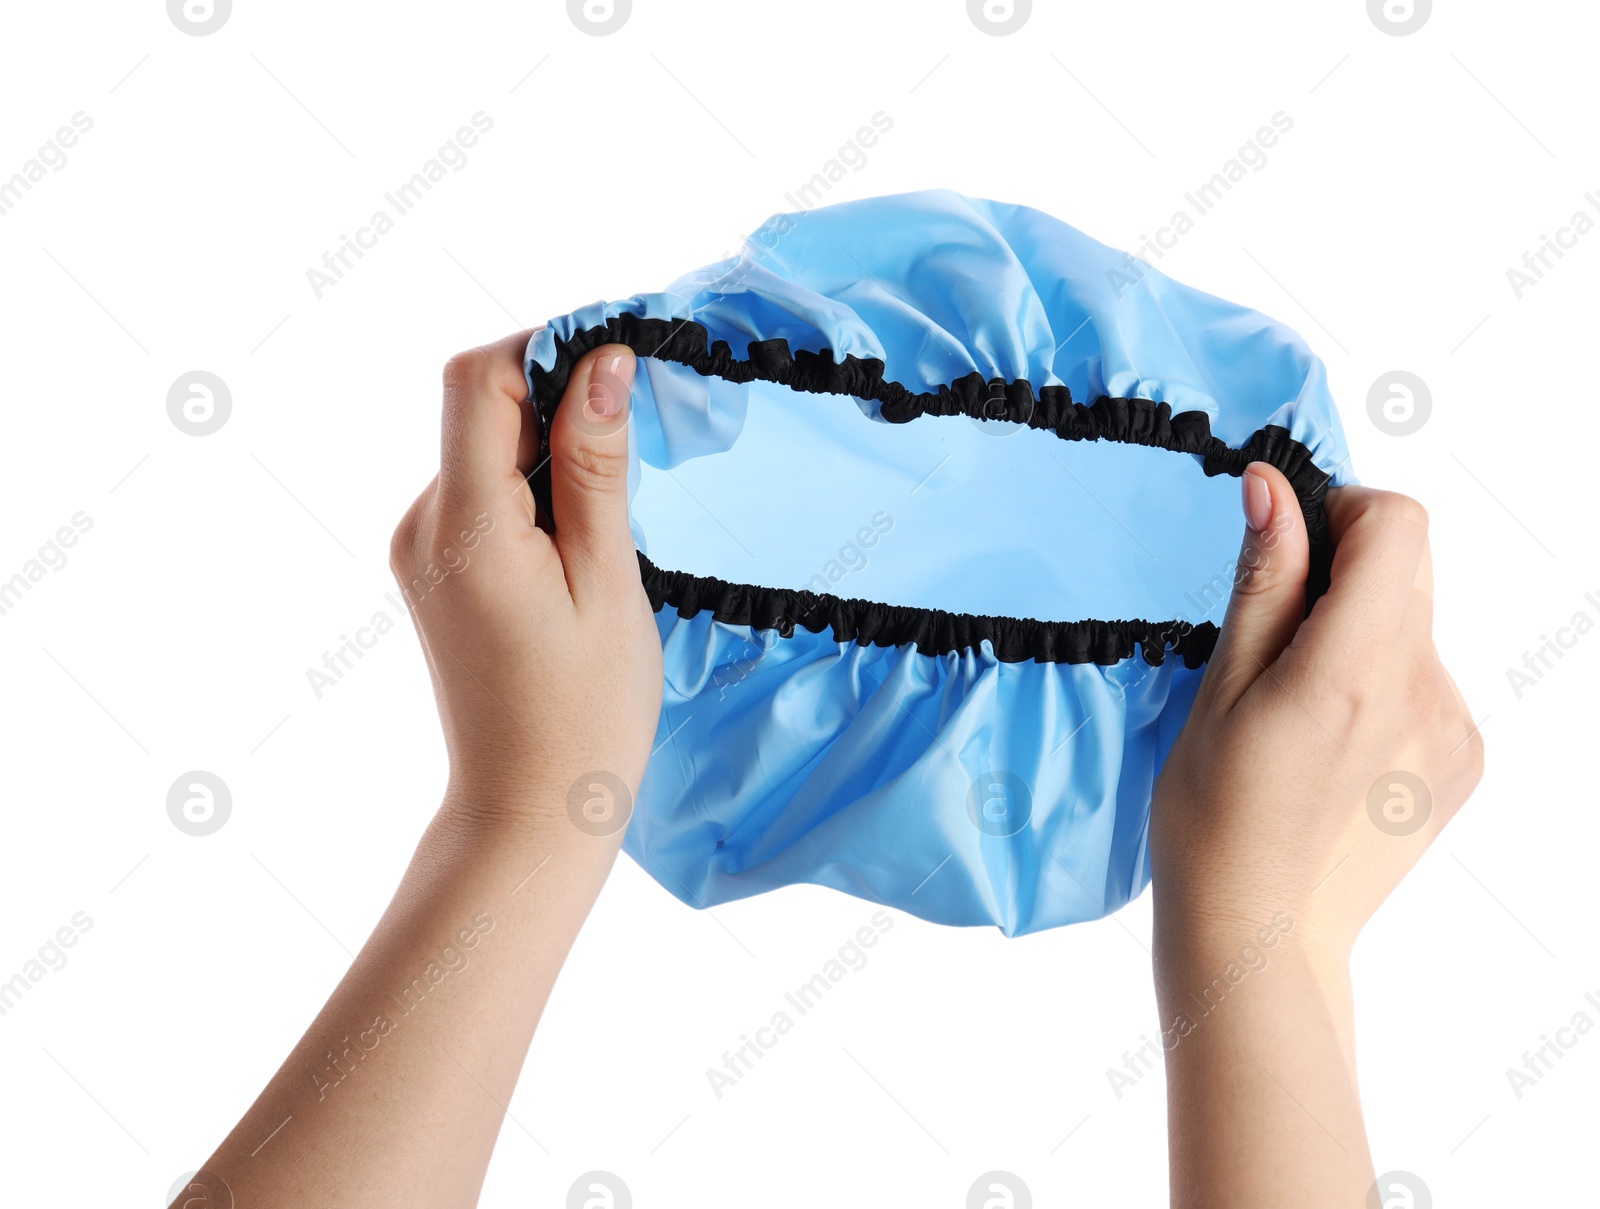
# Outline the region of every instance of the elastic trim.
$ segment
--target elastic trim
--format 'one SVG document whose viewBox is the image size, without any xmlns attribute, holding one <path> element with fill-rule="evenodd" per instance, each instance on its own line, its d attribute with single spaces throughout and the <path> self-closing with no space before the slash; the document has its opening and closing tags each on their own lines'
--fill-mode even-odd
<svg viewBox="0 0 1600 1209">
<path fill-rule="evenodd" d="M 1310 450 L 1279 425 L 1264 426 L 1237 449 L 1211 434 L 1208 414 L 1194 410 L 1174 416 L 1169 403 L 1103 396 L 1088 405 L 1074 401 L 1065 385 L 1035 388 L 1026 380 L 985 379 L 976 371 L 927 393 L 884 379 L 884 361 L 850 355 L 837 362 L 831 350 L 792 352 L 785 338 L 749 342 L 747 360 L 735 359 L 726 341 L 710 341 L 706 327 L 689 320 L 650 319 L 623 313 L 565 339 L 555 337 L 556 359 L 550 370 L 531 364 L 532 395 L 546 447 L 553 418 L 575 363 L 588 351 L 610 342 L 625 345 L 637 356 L 672 362 L 733 383 L 772 382 L 800 392 L 845 395 L 879 403 L 883 420 L 901 424 L 925 415 L 1007 421 L 1050 432 L 1064 440 L 1105 440 L 1198 455 L 1204 474 L 1240 476 L 1251 461 L 1265 461 L 1284 473 L 1300 502 L 1312 551 L 1306 610 L 1326 591 L 1330 562 L 1323 501 L 1331 476 L 1315 465 Z M 815 633 L 830 627 L 836 640 L 883 646 L 913 645 L 927 655 L 974 650 L 987 639 L 1002 662 L 1115 663 L 1132 655 L 1136 644 L 1146 662 L 1159 667 L 1170 648 L 1192 669 L 1206 661 L 1215 645 L 1218 629 L 1210 623 L 1088 620 L 1065 622 L 958 614 L 743 584 L 659 569 L 640 553 L 641 575 L 655 611 L 671 604 L 683 618 L 709 609 L 717 621 L 792 634 L 795 624 Z M 546 458 L 529 479 L 540 513 L 550 517 L 550 462 Z"/>
<path fill-rule="evenodd" d="M 659 569 L 642 553 L 638 553 L 642 581 L 654 612 L 670 605 L 685 619 L 709 610 L 717 621 L 792 636 L 797 626 L 815 634 L 830 629 L 835 641 L 887 647 L 912 645 L 925 656 L 973 652 L 988 640 L 998 661 L 1114 665 L 1134 655 L 1136 646 L 1148 664 L 1160 666 L 1169 650 L 1192 669 L 1201 666 L 1213 650 L 1219 632 L 1213 623 L 1090 620 L 1058 622 L 953 613 L 935 609 L 899 606 L 797 590 L 767 588 Z"/>
</svg>

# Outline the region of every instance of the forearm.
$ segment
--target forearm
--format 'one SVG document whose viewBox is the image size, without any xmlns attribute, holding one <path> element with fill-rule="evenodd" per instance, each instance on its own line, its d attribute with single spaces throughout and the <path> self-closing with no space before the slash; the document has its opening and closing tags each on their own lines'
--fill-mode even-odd
<svg viewBox="0 0 1600 1209">
<path fill-rule="evenodd" d="M 1188 929 L 1157 924 L 1155 973 L 1168 1080 L 1170 1182 L 1174 1209 L 1249 1209 L 1256 1206 L 1350 1206 L 1363 1204 L 1373 1177 L 1356 1082 L 1351 995 L 1346 961 L 1317 954 L 1293 929 L 1293 918 L 1280 912 L 1276 928 L 1270 920 L 1234 928 Z"/>
<path fill-rule="evenodd" d="M 443 806 L 423 838 L 388 909 L 331 998 L 254 1104 L 205 1166 L 241 1205 L 473 1206 L 533 1032 L 563 962 L 613 863 L 658 723 L 663 683 L 659 637 L 628 524 L 630 349 L 610 344 L 584 354 L 568 379 L 560 412 L 546 428 L 528 398 L 523 359 L 531 333 L 523 332 L 454 357 L 445 368 L 440 471 L 402 517 L 390 545 L 390 564 L 407 599 L 432 680 L 453 777 Z M 552 495 L 541 515 L 528 476 L 548 464 Z"/>
<path fill-rule="evenodd" d="M 1172 1204 L 1178 1209 L 1291 1205 L 1345 1209 L 1365 1204 L 1374 1184 L 1356 1083 L 1349 954 L 1363 926 L 1470 793 L 1482 771 L 1482 744 L 1472 715 L 1441 663 L 1432 639 L 1433 581 L 1424 510 L 1411 499 L 1351 486 L 1327 491 L 1322 514 L 1333 551 L 1327 590 L 1307 613 L 1306 592 L 1312 561 L 1306 516 L 1288 479 L 1277 468 L 1252 462 L 1240 487 L 1246 527 L 1233 594 L 1188 720 L 1172 746 L 1152 795 L 1150 845 L 1154 894 L 1156 981 L 1167 1057 Z"/>
<path fill-rule="evenodd" d="M 420 844 L 387 911 L 330 1000 L 272 1080 L 206 1166 L 227 1181 L 240 1204 L 334 1203 L 346 1206 L 471 1206 L 475 1202 L 504 1111 L 554 979 L 615 858 L 615 841 L 586 835 L 568 823 L 561 799 L 543 805 L 553 822 L 534 826 L 511 810 L 503 822 L 483 823 L 471 804 L 448 800 Z"/>
</svg>

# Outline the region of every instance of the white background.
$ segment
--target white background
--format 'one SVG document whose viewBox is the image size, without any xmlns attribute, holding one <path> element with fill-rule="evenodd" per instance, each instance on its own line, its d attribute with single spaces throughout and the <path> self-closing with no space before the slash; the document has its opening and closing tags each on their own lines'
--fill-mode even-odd
<svg viewBox="0 0 1600 1209">
<path fill-rule="evenodd" d="M 1594 319 L 1600 233 L 1588 235 L 1518 300 L 1505 274 L 1600 189 L 1593 128 L 1593 11 L 1580 5 L 1445 3 L 1411 36 L 1381 33 L 1361 3 L 1042 3 L 1015 35 L 980 32 L 959 0 L 778 4 L 641 0 L 617 34 L 585 34 L 558 3 L 336 4 L 241 0 L 216 34 L 184 35 L 157 1 L 7 5 L 0 45 L 0 179 L 19 169 L 79 110 L 94 128 L 0 220 L 0 328 L 6 372 L 0 579 L 17 572 L 79 511 L 94 527 L 0 622 L 5 821 L 0 870 L 0 979 L 10 977 L 79 910 L 94 926 L 0 1021 L 0 1124 L 8 1200 L 160 1205 L 175 1178 L 205 1158 L 276 1068 L 376 920 L 442 788 L 443 758 L 424 666 L 410 628 L 386 600 L 388 534 L 437 461 L 438 370 L 449 354 L 596 299 L 651 289 L 732 249 L 881 109 L 895 124 L 829 200 L 940 186 L 1043 208 L 1108 242 L 1133 249 L 1280 109 L 1294 129 L 1160 264 L 1172 276 L 1286 320 L 1326 359 L 1362 480 L 1419 496 L 1432 511 L 1440 645 L 1485 733 L 1489 770 L 1474 800 L 1374 920 L 1355 955 L 1361 1079 L 1376 1163 L 1418 1173 L 1441 1206 L 1593 1202 L 1599 1029 L 1518 1100 L 1505 1074 L 1600 991 L 1594 936 L 1596 634 L 1518 698 L 1506 672 L 1600 593 L 1591 518 Z M 899 916 L 870 959 L 719 1102 L 704 1074 L 847 941 L 874 908 L 832 892 L 799 887 L 701 914 L 680 906 L 624 858 L 573 954 L 541 1027 L 486 1184 L 486 1206 L 560 1205 L 578 1173 L 601 1167 L 624 1177 L 638 1205 L 955 1205 L 987 1170 L 1015 1171 L 1042 1205 L 1164 1203 L 1166 1114 L 1159 1071 L 1116 1097 L 1105 1073 L 1154 1029 L 1148 894 L 1114 919 L 1014 941 Z M 319 301 L 305 274 L 479 110 L 495 124 L 455 171 Z M 189 769 L 212 770 L 232 788 L 234 813 L 219 833 L 195 839 L 167 820 L 167 786 Z M 1367 388 L 1395 367 L 1421 375 L 1434 412 L 1415 436 L 1387 436 L 1367 417 Z M 234 409 L 221 431 L 197 439 L 167 419 L 168 386 L 197 367 L 226 380 Z M 402 623 L 318 700 L 305 671 L 379 609 Z"/>
</svg>

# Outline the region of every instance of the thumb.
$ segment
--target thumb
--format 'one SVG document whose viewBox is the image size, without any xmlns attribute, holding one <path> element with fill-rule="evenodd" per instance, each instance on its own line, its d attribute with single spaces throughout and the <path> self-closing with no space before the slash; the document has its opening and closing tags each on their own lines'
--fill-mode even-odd
<svg viewBox="0 0 1600 1209">
<path fill-rule="evenodd" d="M 1213 707 L 1230 711 L 1255 680 L 1264 674 L 1291 641 L 1305 615 L 1309 543 L 1299 502 L 1285 475 L 1265 462 L 1253 462 L 1246 468 L 1240 483 L 1246 526 L 1233 589 L 1219 638 L 1206 673 L 1206 690 Z"/>
<path fill-rule="evenodd" d="M 638 583 L 638 563 L 628 521 L 629 395 L 635 369 L 635 356 L 626 346 L 611 344 L 590 351 L 574 368 L 552 422 L 550 438 L 551 474 L 551 508 L 555 525 L 555 541 L 575 601 L 587 591 L 609 594 Z"/>
</svg>

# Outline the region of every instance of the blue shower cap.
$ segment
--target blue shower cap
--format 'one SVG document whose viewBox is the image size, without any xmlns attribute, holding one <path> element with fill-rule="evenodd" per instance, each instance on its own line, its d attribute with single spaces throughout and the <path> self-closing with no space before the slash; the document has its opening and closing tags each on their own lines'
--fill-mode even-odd
<svg viewBox="0 0 1600 1209">
<path fill-rule="evenodd" d="M 660 725 L 625 838 L 625 851 L 680 900 L 701 908 L 794 883 L 817 883 L 948 925 L 994 924 L 1011 936 L 1105 916 L 1149 883 L 1148 823 L 1152 784 L 1188 712 L 1230 591 L 1243 523 L 1231 477 L 1259 459 L 1284 471 L 1299 498 L 1313 548 L 1310 600 L 1326 587 L 1325 489 L 1351 481 L 1347 451 L 1322 364 L 1295 333 L 1264 315 L 1199 292 L 1035 209 L 932 191 L 858 201 L 770 218 L 734 256 L 685 275 L 663 291 L 582 307 L 535 332 L 526 351 L 529 392 L 546 433 L 576 359 L 601 343 L 624 343 L 639 357 L 630 404 L 630 511 L 644 585 L 661 634 L 665 683 Z M 531 476 L 536 500 L 549 516 L 548 466 Z"/>
</svg>

